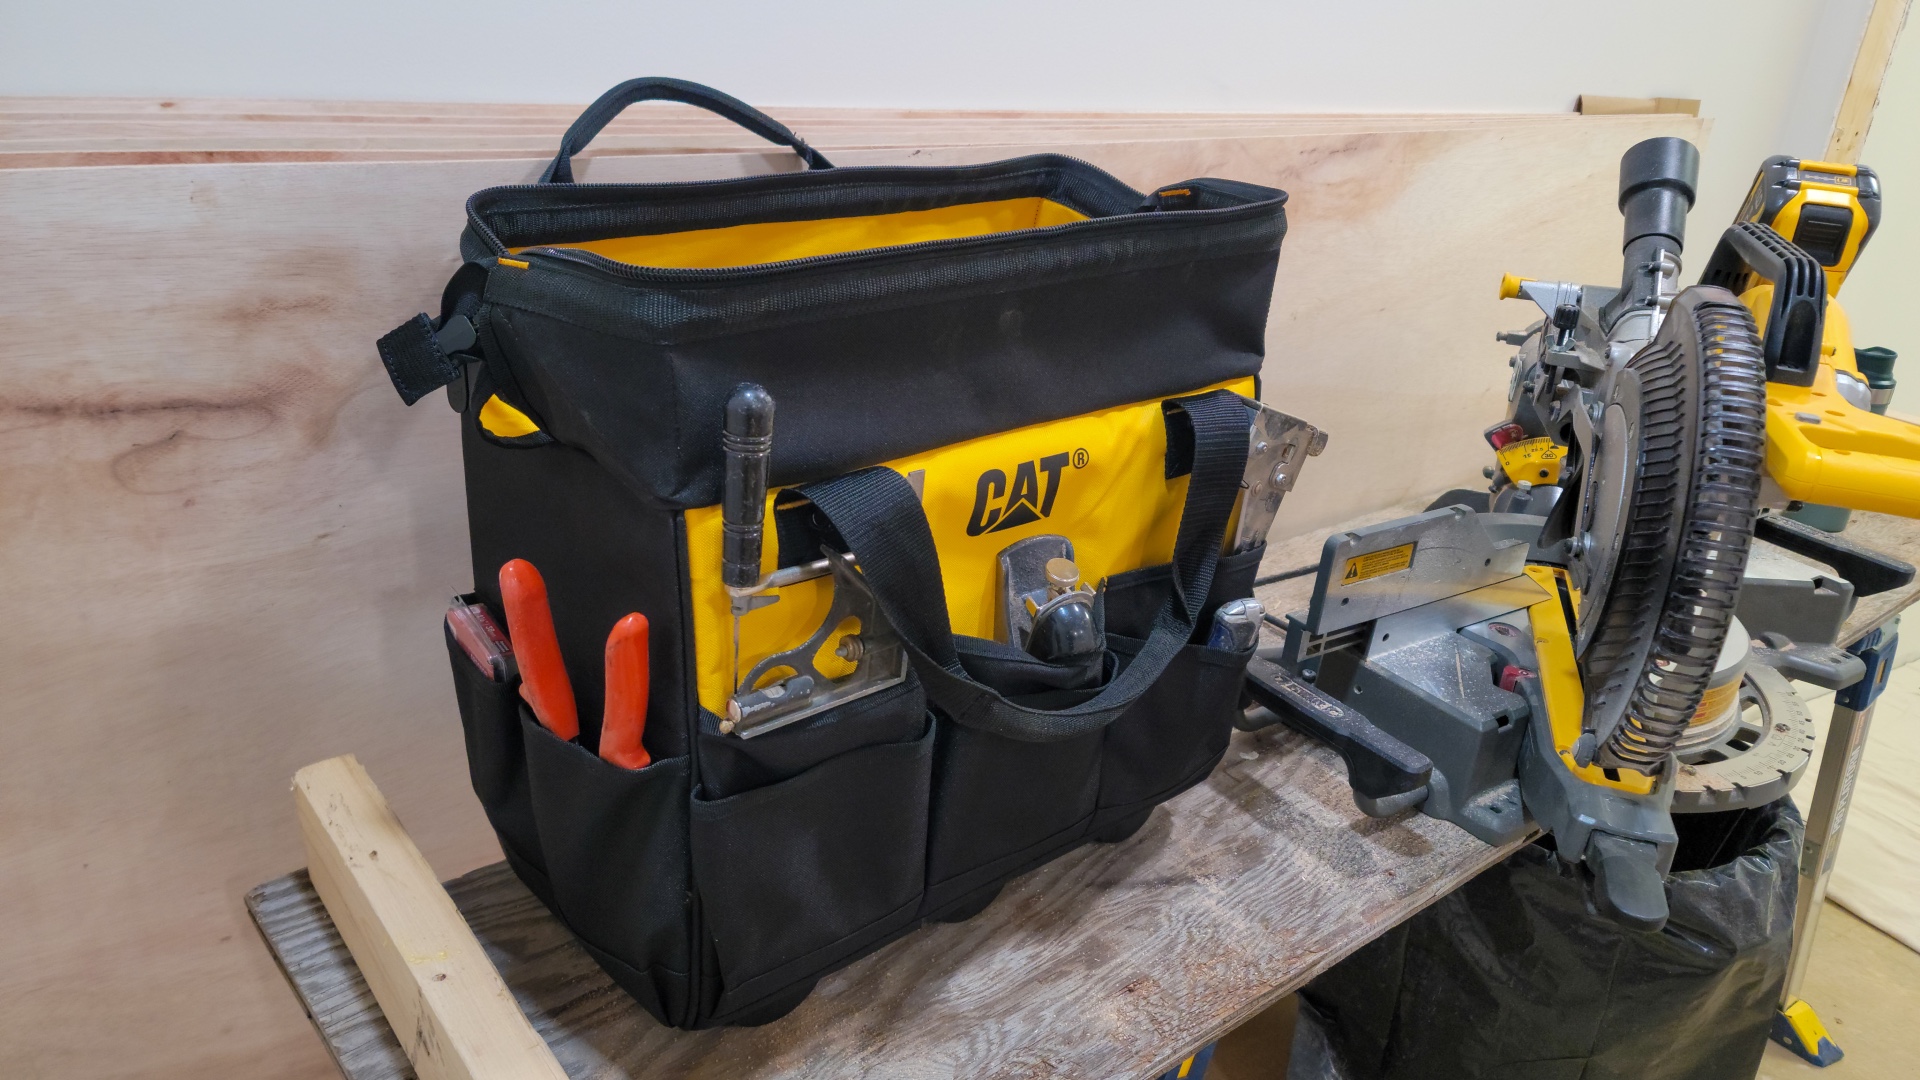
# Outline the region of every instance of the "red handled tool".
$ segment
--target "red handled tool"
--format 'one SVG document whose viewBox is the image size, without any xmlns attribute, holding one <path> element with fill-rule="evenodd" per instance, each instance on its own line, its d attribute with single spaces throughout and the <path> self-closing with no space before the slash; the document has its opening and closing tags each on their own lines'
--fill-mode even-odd
<svg viewBox="0 0 1920 1080">
<path fill-rule="evenodd" d="M 560 653 L 543 578 L 534 566 L 523 559 L 514 559 L 501 566 L 499 580 L 510 639 L 522 680 L 520 692 L 542 725 L 562 739 L 573 740 L 579 732 L 576 703 Z"/>
<path fill-rule="evenodd" d="M 600 756 L 609 763 L 630 770 L 643 769 L 652 761 L 642 744 L 649 694 L 650 675 L 649 654 L 649 622 L 643 614 L 636 612 L 623 617 L 610 632 L 605 651 L 605 706 L 600 741 Z"/>
</svg>

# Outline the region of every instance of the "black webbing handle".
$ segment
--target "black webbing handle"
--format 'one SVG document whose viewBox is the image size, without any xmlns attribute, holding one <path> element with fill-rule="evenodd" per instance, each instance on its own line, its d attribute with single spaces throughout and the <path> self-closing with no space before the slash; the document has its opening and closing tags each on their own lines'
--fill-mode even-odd
<svg viewBox="0 0 1920 1080">
<path fill-rule="evenodd" d="M 1247 458 L 1250 415 L 1243 397 L 1218 390 L 1169 402 L 1190 418 L 1193 443 L 1192 467 L 1172 562 L 1172 588 L 1144 645 L 1128 666 L 1092 699 L 1064 709 L 1044 710 L 1017 704 L 970 677 L 961 664 L 947 610 L 938 555 L 922 506 L 904 476 L 879 466 L 800 488 L 858 556 L 860 572 L 908 649 L 930 699 L 957 723 L 1024 741 L 1053 743 L 1091 732 L 1111 724 L 1152 685 L 1191 638 L 1211 585 Z M 1187 426 L 1169 424 L 1170 439 Z"/>
<path fill-rule="evenodd" d="M 769 141 L 795 150 L 811 169 L 833 168 L 828 160 L 782 124 L 753 107 L 716 89 L 684 80 L 661 77 L 642 77 L 618 84 L 590 105 L 564 134 L 558 154 L 539 179 L 541 183 L 574 183 L 571 160 L 629 105 L 648 100 L 667 100 L 706 109 Z"/>
</svg>

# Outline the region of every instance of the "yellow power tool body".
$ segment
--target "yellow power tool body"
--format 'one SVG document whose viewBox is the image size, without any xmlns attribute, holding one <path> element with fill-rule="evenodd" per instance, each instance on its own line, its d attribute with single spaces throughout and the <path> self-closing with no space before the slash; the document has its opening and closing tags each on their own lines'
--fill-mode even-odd
<svg viewBox="0 0 1920 1080">
<path fill-rule="evenodd" d="M 1868 167 L 1775 157 L 1764 162 L 1735 223 L 1710 260 L 1702 281 L 1733 290 L 1751 311 L 1765 343 L 1768 372 L 1766 466 L 1771 488 L 1762 501 L 1813 503 L 1920 518 L 1920 427 L 1872 413 L 1868 384 L 1857 367 L 1850 323 L 1836 296 L 1879 224 L 1881 200 L 1878 176 Z"/>
</svg>

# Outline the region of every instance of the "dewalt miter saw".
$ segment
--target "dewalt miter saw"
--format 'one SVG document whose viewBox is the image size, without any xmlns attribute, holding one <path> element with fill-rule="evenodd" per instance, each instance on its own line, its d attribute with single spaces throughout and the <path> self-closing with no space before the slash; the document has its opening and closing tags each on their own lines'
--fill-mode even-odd
<svg viewBox="0 0 1920 1080">
<path fill-rule="evenodd" d="M 1664 881 L 1677 843 L 1672 813 L 1755 806 L 1784 795 L 1805 769 L 1816 734 L 1789 678 L 1840 688 L 1860 678 L 1863 662 L 1833 644 L 1854 594 L 1910 580 L 1912 568 L 1763 512 L 1801 499 L 1920 516 L 1920 429 L 1868 413 L 1838 310 L 1826 301 L 1878 218 L 1872 172 L 1772 159 L 1697 286 L 1680 287 L 1685 218 L 1693 202 L 1699 154 L 1684 139 L 1658 138 L 1634 146 L 1622 159 L 1619 207 L 1626 220 L 1623 278 L 1618 288 L 1506 277 L 1500 295 L 1534 302 L 1543 318 L 1502 341 L 1515 346 L 1509 415 L 1485 434 L 1497 457 L 1490 490 L 1450 492 L 1425 513 L 1328 537 L 1308 609 L 1284 618 L 1285 644 L 1263 649 L 1250 666 L 1248 728 L 1285 720 L 1341 750 L 1361 809 L 1380 816 L 1415 806 L 1497 844 L 1543 828 L 1563 861 L 1583 869 L 1594 908 L 1627 926 L 1657 930 L 1667 917 Z M 1749 565 L 1754 531 L 1829 564 L 1844 581 L 1793 565 Z M 1811 256 L 1767 224 L 1825 246 Z M 1841 268 L 1823 279 L 1828 254 Z"/>
</svg>

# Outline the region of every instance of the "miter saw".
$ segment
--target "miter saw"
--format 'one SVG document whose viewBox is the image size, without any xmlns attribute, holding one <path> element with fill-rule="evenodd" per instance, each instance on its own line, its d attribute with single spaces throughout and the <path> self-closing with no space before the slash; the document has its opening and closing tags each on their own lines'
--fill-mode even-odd
<svg viewBox="0 0 1920 1080">
<path fill-rule="evenodd" d="M 1659 138 L 1636 145 L 1622 158 L 1619 206 L 1626 220 L 1623 279 L 1617 288 L 1506 277 L 1500 295 L 1536 303 L 1544 318 L 1501 341 L 1516 346 L 1508 416 L 1485 433 L 1497 459 L 1490 490 L 1450 492 L 1425 513 L 1328 537 L 1308 610 L 1277 619 L 1285 644 L 1263 648 L 1249 666 L 1247 728 L 1284 721 L 1332 743 L 1346 757 L 1357 803 L 1375 816 L 1417 807 L 1497 844 L 1543 828 L 1563 861 L 1582 868 L 1594 908 L 1626 926 L 1657 930 L 1668 916 L 1663 882 L 1678 844 L 1672 814 L 1760 805 L 1786 794 L 1807 766 L 1816 733 L 1790 679 L 1838 689 L 1860 679 L 1863 662 L 1834 643 L 1855 595 L 1905 583 L 1913 568 L 1769 513 L 1801 499 L 1920 516 L 1920 430 L 1853 407 L 1851 351 L 1818 260 L 1768 226 L 1797 204 L 1798 232 L 1840 238 L 1824 253 L 1850 266 L 1878 214 L 1871 171 L 1849 169 L 1851 202 L 1815 186 L 1814 165 L 1770 159 L 1740 220 L 1722 237 L 1700 285 L 1680 287 L 1685 219 L 1693 201 L 1699 154 L 1683 139 Z M 1757 527 L 1773 542 L 1826 563 L 1833 573 L 1750 549 Z"/>
</svg>

